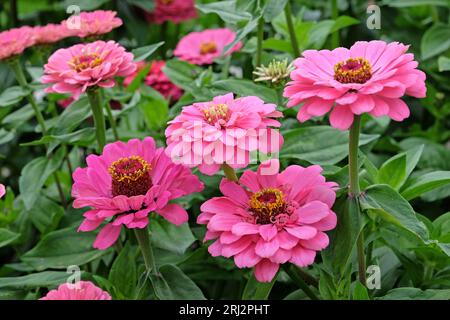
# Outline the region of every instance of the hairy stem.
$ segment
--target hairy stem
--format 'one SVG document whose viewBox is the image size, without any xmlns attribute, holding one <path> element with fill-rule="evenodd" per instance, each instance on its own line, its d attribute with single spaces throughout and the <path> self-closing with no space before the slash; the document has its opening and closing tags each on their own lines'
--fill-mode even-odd
<svg viewBox="0 0 450 320">
<path fill-rule="evenodd" d="M 359 142 L 361 119 L 360 115 L 355 115 L 353 124 L 350 130 L 349 137 L 349 182 L 350 180 L 349 189 L 349 195 L 355 198 L 357 203 L 357 207 L 358 213 L 361 217 L 361 210 L 359 204 L 360 191 L 359 180 L 359 169 L 358 160 Z M 359 280 L 365 287 L 366 283 L 366 263 L 365 259 L 364 238 L 364 234 L 362 229 L 357 241 L 357 250 L 358 268 Z"/>
<path fill-rule="evenodd" d="M 292 47 L 295 58 L 300 56 L 300 51 L 297 38 L 295 32 L 295 30 L 292 18 L 292 10 L 291 5 L 289 0 L 288 1 L 284 10 L 288 28 L 289 33 Z"/>
<path fill-rule="evenodd" d="M 140 229 L 136 228 L 135 230 L 134 228 L 135 235 L 136 237 L 143 256 L 146 269 L 149 274 L 151 272 L 156 273 L 157 268 L 156 267 L 155 261 L 152 248 L 151 246 L 149 233 L 147 228 Z"/>
<path fill-rule="evenodd" d="M 101 152 L 106 144 L 106 131 L 105 120 L 103 112 L 101 95 L 98 87 L 93 89 L 89 89 L 87 92 L 88 97 L 92 111 L 94 119 L 95 128 L 97 141 L 98 145 L 98 151 Z"/>
</svg>

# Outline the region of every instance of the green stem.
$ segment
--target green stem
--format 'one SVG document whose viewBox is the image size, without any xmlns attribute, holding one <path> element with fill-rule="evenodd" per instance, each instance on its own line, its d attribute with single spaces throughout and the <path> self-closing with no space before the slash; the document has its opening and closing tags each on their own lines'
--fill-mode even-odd
<svg viewBox="0 0 450 320">
<path fill-rule="evenodd" d="M 37 104 L 31 91 L 22 68 L 20 62 L 18 58 L 13 58 L 10 62 L 10 66 L 13 71 L 20 86 L 25 90 L 31 92 L 26 96 L 29 102 L 33 109 L 36 118 L 41 128 L 42 133 L 44 136 L 47 132 L 47 130 L 44 118 Z"/>
<path fill-rule="evenodd" d="M 360 128 L 361 116 L 355 114 L 353 124 L 350 130 L 349 137 L 349 189 L 351 196 L 357 197 L 360 195 L 358 158 L 359 142 Z"/>
<path fill-rule="evenodd" d="M 136 228 L 134 231 L 143 256 L 146 269 L 149 274 L 151 272 L 156 273 L 157 268 L 156 267 L 155 261 L 151 245 L 149 233 L 147 228 L 140 229 Z"/>
<path fill-rule="evenodd" d="M 353 124 L 350 130 L 349 137 L 349 193 L 350 197 L 355 198 L 357 203 L 357 209 L 360 216 L 361 216 L 361 211 L 359 203 L 360 192 L 359 179 L 358 151 L 359 149 L 359 140 L 361 121 L 361 116 L 355 115 Z M 362 229 L 357 240 L 357 250 L 358 268 L 359 280 L 365 287 L 366 283 L 366 266 L 364 244 L 364 234 Z"/>
<path fill-rule="evenodd" d="M 225 163 L 223 163 L 222 166 L 222 168 L 227 179 L 231 181 L 238 182 L 238 178 L 234 169 L 227 164 Z"/>
<path fill-rule="evenodd" d="M 295 58 L 300 56 L 300 51 L 297 38 L 295 32 L 295 30 L 292 18 L 292 10 L 291 5 L 289 0 L 288 1 L 284 10 L 288 28 L 289 33 L 292 47 Z"/>
<path fill-rule="evenodd" d="M 227 55 L 229 56 L 225 57 L 225 61 L 223 65 L 223 70 L 222 68 L 221 76 L 223 79 L 227 79 L 229 73 L 229 69 L 231 64 L 231 55 Z"/>
<path fill-rule="evenodd" d="M 109 121 L 111 127 L 113 132 L 114 137 L 116 141 L 119 140 L 119 135 L 117 129 L 117 124 L 115 119 L 112 113 L 111 107 L 109 102 L 108 101 L 105 105 Z"/>
<path fill-rule="evenodd" d="M 262 17 L 258 19 L 257 34 L 257 45 L 255 61 L 255 67 L 259 67 L 261 65 L 262 57 L 262 44 L 264 36 L 264 18 Z"/>
<path fill-rule="evenodd" d="M 93 114 L 97 140 L 98 144 L 98 151 L 101 152 L 106 144 L 106 131 L 105 120 L 102 107 L 101 96 L 99 88 L 95 88 L 93 89 L 89 89 L 87 92 L 88 97 Z"/>
<path fill-rule="evenodd" d="M 288 266 L 290 267 L 285 267 L 285 271 L 289 276 L 305 293 L 311 300 L 320 300 L 317 296 L 304 280 L 298 273 L 298 268 L 292 265 Z"/>
<path fill-rule="evenodd" d="M 41 133 L 45 136 L 47 134 L 47 130 L 44 118 L 36 101 L 34 98 L 33 93 L 27 81 L 18 57 L 14 57 L 8 62 L 15 75 L 17 81 L 24 91 L 25 90 L 29 92 L 26 97 L 28 101 L 32 107 L 36 118 L 38 122 L 41 129 Z M 56 172 L 54 172 L 53 175 L 61 202 L 64 208 L 67 208 L 67 204 L 60 180 Z"/>
<path fill-rule="evenodd" d="M 332 0 L 331 3 L 331 16 L 334 21 L 336 21 L 338 18 L 339 14 L 338 9 L 337 0 Z M 336 31 L 332 33 L 331 44 L 332 42 L 332 48 L 334 48 L 338 47 L 340 42 L 340 38 L 339 31 Z"/>
</svg>

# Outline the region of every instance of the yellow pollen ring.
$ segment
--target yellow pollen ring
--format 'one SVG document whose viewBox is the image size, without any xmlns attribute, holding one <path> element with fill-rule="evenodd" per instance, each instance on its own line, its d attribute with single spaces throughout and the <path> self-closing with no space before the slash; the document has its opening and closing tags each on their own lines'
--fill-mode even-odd
<svg viewBox="0 0 450 320">
<path fill-rule="evenodd" d="M 217 51 L 217 47 L 215 42 L 211 41 L 207 41 L 209 42 L 204 42 L 200 44 L 200 53 L 203 54 L 213 53 Z"/>
<path fill-rule="evenodd" d="M 219 119 L 228 120 L 230 112 L 229 111 L 229 107 L 225 104 L 217 104 L 207 109 L 203 109 L 202 111 L 207 122 L 212 124 L 219 120 Z"/>
<path fill-rule="evenodd" d="M 252 195 L 249 201 L 249 205 L 252 211 L 267 214 L 270 216 L 279 212 L 283 207 L 286 203 L 284 199 L 284 195 L 279 189 L 273 188 L 266 188 Z M 260 198 L 268 195 L 272 195 L 275 197 L 274 201 L 268 202 L 261 201 Z"/>
<path fill-rule="evenodd" d="M 142 157 L 138 156 L 129 156 L 131 157 L 122 158 L 112 163 L 108 169 L 108 171 L 112 178 L 113 179 L 118 182 L 129 182 L 136 181 L 142 177 L 143 175 L 151 170 L 151 165 L 146 162 Z M 125 162 L 138 162 L 142 167 L 131 172 L 120 172 L 118 171 L 123 170 L 118 167 Z M 132 168 L 126 168 L 127 170 Z"/>
<path fill-rule="evenodd" d="M 367 59 L 360 57 L 358 58 L 350 58 L 345 61 L 340 62 L 335 64 L 334 69 L 334 79 L 344 84 L 349 83 L 366 83 L 372 76 L 371 66 Z"/>
</svg>

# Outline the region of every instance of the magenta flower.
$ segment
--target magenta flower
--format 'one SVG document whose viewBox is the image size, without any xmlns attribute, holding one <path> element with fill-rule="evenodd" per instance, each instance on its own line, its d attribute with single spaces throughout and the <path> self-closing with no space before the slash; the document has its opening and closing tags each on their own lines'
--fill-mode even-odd
<svg viewBox="0 0 450 320">
<path fill-rule="evenodd" d="M 183 93 L 183 90 L 171 82 L 167 76 L 162 69 L 165 65 L 165 61 L 161 60 L 155 60 L 151 62 L 151 66 L 149 71 L 145 79 L 145 84 L 151 87 L 156 90 L 162 95 L 173 102 L 177 102 Z M 138 61 L 137 64 L 137 70 L 131 75 L 125 78 L 123 83 L 126 86 L 130 85 L 140 71 L 142 71 L 148 65 L 143 61 Z"/>
<path fill-rule="evenodd" d="M 180 59 L 190 62 L 190 63 L 199 65 L 212 64 L 216 58 L 218 58 L 224 55 L 229 55 L 238 50 L 242 47 L 242 43 L 238 42 L 235 46 L 231 48 L 225 53 L 223 53 L 224 48 L 229 44 L 233 42 L 236 36 L 235 32 L 226 28 L 221 29 L 210 29 L 199 32 L 191 32 L 180 40 L 174 51 L 174 55 Z"/>
<path fill-rule="evenodd" d="M 122 20 L 116 16 L 117 12 L 113 11 L 97 10 L 98 11 L 86 12 L 82 12 L 77 16 L 73 16 L 71 19 L 63 21 L 62 24 L 63 25 L 70 30 L 72 30 L 74 34 L 82 38 L 99 36 L 110 32 L 123 24 Z"/>
<path fill-rule="evenodd" d="M 270 282 L 276 274 L 280 264 L 290 262 L 302 268 L 313 263 L 317 252 L 327 247 L 330 239 L 324 232 L 333 229 L 336 225 L 336 215 L 331 209 L 336 197 L 334 189 L 338 184 L 326 181 L 321 174 L 322 168 L 316 165 L 305 168 L 295 165 L 287 167 L 283 172 L 265 176 L 262 170 L 277 163 L 264 162 L 256 172 L 246 170 L 239 180 L 239 184 L 223 179 L 220 186 L 223 196 L 210 199 L 201 206 L 201 213 L 197 220 L 198 224 L 207 224 L 207 232 L 203 241 L 216 240 L 207 248 L 212 256 L 234 257 L 234 262 L 238 268 L 254 267 L 255 278 L 261 282 Z"/>
<path fill-rule="evenodd" d="M 411 53 L 406 53 L 409 47 L 398 42 L 388 43 L 381 41 L 358 41 L 350 49 L 338 48 L 331 51 L 327 50 L 308 50 L 303 52 L 303 58 L 298 58 L 294 63 L 297 69 L 291 73 L 291 79 L 284 91 L 284 96 L 289 98 L 288 107 L 293 107 L 302 103 L 297 118 L 301 123 L 313 117 L 322 116 L 331 110 L 330 117 L 330 122 L 333 127 L 343 130 L 347 129 L 352 125 L 354 116 L 366 113 L 376 117 L 386 115 L 396 121 L 401 121 L 408 117 L 410 113 L 408 106 L 400 98 L 405 95 L 421 98 L 426 96 L 425 73 L 417 69 L 418 64 Z"/>
<path fill-rule="evenodd" d="M 90 281 L 80 281 L 74 284 L 64 283 L 60 285 L 57 289 L 49 291 L 46 296 L 45 296 L 38 300 L 112 300 L 112 299 L 108 292 L 104 291 L 100 288 L 96 286 Z"/>
<path fill-rule="evenodd" d="M 171 157 L 191 167 L 197 166 L 202 173 L 212 175 L 219 170 L 221 165 L 225 163 L 234 168 L 246 167 L 250 160 L 250 152 L 257 150 L 266 153 L 279 151 L 283 143 L 283 138 L 279 132 L 269 127 L 279 127 L 280 123 L 272 118 L 282 117 L 282 113 L 276 110 L 276 104 L 265 104 L 259 97 L 251 96 L 234 99 L 233 94 L 214 97 L 213 101 L 198 103 L 184 107 L 180 115 L 170 122 L 165 132 L 168 146 L 166 150 Z"/>
<path fill-rule="evenodd" d="M 4 185 L 2 184 L 0 184 L 0 198 L 2 198 L 6 193 L 6 189 Z"/>
<path fill-rule="evenodd" d="M 33 31 L 32 27 L 24 26 L 23 27 L 11 29 L 6 31 L 0 32 L 0 60 L 6 59 L 22 54 L 25 49 L 34 45 Z"/>
<path fill-rule="evenodd" d="M 66 49 L 60 49 L 51 55 L 47 63 L 44 67 L 44 74 L 41 79 L 42 83 L 52 85 L 46 89 L 46 92 L 68 93 L 72 94 L 74 99 L 78 99 L 81 93 L 84 93 L 90 87 L 98 86 L 101 87 L 113 87 L 115 84 L 114 77 L 119 76 L 127 76 L 133 73 L 136 69 L 132 54 L 125 51 L 125 49 L 117 43 L 113 41 L 97 41 L 92 43 L 75 45 Z"/>
<path fill-rule="evenodd" d="M 161 24 L 168 21 L 178 24 L 185 21 L 197 18 L 197 13 L 195 9 L 195 0 L 155 0 L 155 9 L 150 13 L 146 13 L 147 18 L 151 23 Z"/>
<path fill-rule="evenodd" d="M 170 222 L 177 225 L 187 222 L 188 214 L 182 207 L 169 201 L 203 189 L 203 185 L 197 177 L 191 173 L 189 169 L 181 165 L 174 164 L 166 155 L 163 148 L 156 149 L 154 140 L 149 137 L 143 140 L 133 139 L 125 143 L 120 141 L 106 145 L 101 156 L 89 155 L 86 160 L 88 167 L 76 169 L 73 175 L 74 183 L 72 189 L 72 195 L 75 199 L 73 204 L 74 208 L 91 207 L 84 215 L 85 219 L 79 227 L 79 231 L 91 231 L 97 229 L 104 221 L 108 222 L 99 233 L 94 243 L 94 248 L 105 249 L 114 244 L 120 234 L 122 226 L 129 228 L 144 228 L 149 224 L 148 214 L 154 211 Z"/>
<path fill-rule="evenodd" d="M 44 26 L 37 26 L 32 28 L 33 34 L 33 38 L 36 45 L 43 44 L 51 44 L 59 41 L 65 38 L 69 37 L 74 36 L 73 30 L 68 29 L 65 25 L 61 24 L 48 24 Z"/>
</svg>

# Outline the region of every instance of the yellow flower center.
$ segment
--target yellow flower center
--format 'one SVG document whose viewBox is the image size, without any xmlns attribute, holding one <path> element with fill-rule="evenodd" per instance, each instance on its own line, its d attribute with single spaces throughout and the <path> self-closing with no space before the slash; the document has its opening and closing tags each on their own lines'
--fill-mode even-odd
<svg viewBox="0 0 450 320">
<path fill-rule="evenodd" d="M 200 53 L 203 55 L 207 54 L 214 53 L 217 51 L 217 47 L 215 43 L 216 42 L 208 41 L 210 42 L 205 42 L 201 43 L 200 48 Z"/>
<path fill-rule="evenodd" d="M 339 82 L 344 84 L 351 83 L 357 83 L 361 84 L 367 82 L 372 76 L 370 63 L 366 59 L 359 57 L 361 58 L 351 58 L 345 61 L 340 62 L 334 65 L 334 79 Z"/>
<path fill-rule="evenodd" d="M 127 157 L 121 158 L 111 164 L 108 170 L 109 173 L 112 178 L 112 192 L 113 196 L 124 195 L 129 197 L 139 195 L 145 195 L 152 185 L 150 174 L 151 166 L 142 158 L 138 156 Z"/>
<path fill-rule="evenodd" d="M 266 188 L 252 195 L 249 201 L 250 210 L 255 217 L 256 223 L 263 224 L 276 223 L 276 219 L 278 215 L 282 214 L 286 214 L 287 204 L 285 200 L 285 196 L 281 190 L 274 188 Z"/>
<path fill-rule="evenodd" d="M 214 125 L 217 123 L 220 125 L 225 125 L 228 120 L 229 120 L 231 116 L 231 112 L 226 104 L 217 104 L 207 109 L 203 109 L 202 111 L 205 119 L 209 124 Z"/>
<path fill-rule="evenodd" d="M 68 64 L 71 68 L 77 72 L 80 72 L 86 69 L 90 68 L 94 68 L 102 64 L 104 60 L 100 57 L 98 53 L 94 52 L 94 53 L 85 54 L 80 56 L 73 57 Z"/>
</svg>

